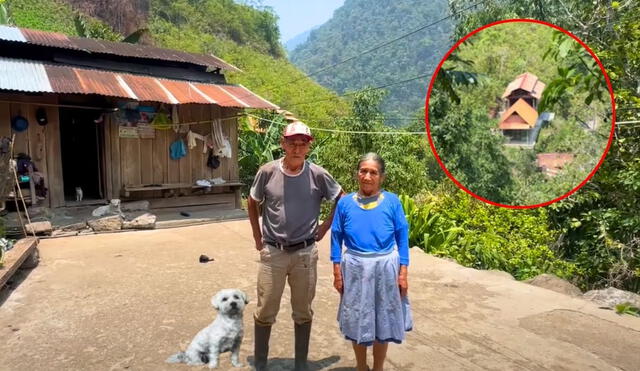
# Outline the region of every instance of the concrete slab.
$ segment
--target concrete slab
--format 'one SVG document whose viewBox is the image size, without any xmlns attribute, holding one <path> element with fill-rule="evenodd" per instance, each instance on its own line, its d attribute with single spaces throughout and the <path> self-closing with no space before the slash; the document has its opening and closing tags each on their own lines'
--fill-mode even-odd
<svg viewBox="0 0 640 371">
<path fill-rule="evenodd" d="M 164 360 L 173 353 L 186 347 L 193 336 L 213 319 L 215 313 L 208 302 L 218 289 L 236 287 L 249 293 L 251 301 L 246 310 L 244 321 L 246 328 L 240 359 L 246 364 L 252 359 L 253 330 L 251 313 L 255 308 L 255 282 L 259 257 L 254 249 L 248 220 L 178 228 L 42 240 L 40 246 L 41 263 L 14 290 L 0 293 L 0 370 L 187 370 L 204 368 L 165 364 Z M 595 304 L 486 272 L 466 268 L 412 249 L 409 280 L 415 327 L 403 345 L 390 345 L 387 370 L 638 370 L 640 365 L 640 319 L 599 309 Z M 319 279 L 310 354 L 313 370 L 348 370 L 355 364 L 350 344 L 341 338 L 335 319 L 339 298 L 333 289 L 327 237 L 320 245 Z M 271 341 L 271 370 L 292 369 L 293 328 L 287 288 Z M 221 356 L 221 369 L 230 369 L 229 354 Z M 202 253 L 216 260 L 205 264 L 197 262 Z"/>
</svg>

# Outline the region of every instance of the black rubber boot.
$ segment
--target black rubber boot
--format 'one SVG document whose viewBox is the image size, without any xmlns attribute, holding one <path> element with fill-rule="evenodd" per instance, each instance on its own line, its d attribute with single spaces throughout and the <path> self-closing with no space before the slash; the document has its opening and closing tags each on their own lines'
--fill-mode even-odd
<svg viewBox="0 0 640 371">
<path fill-rule="evenodd" d="M 267 370 L 267 364 L 269 348 L 269 341 L 271 330 L 271 326 L 261 326 L 254 323 L 254 369 L 257 371 L 263 371 Z"/>
<path fill-rule="evenodd" d="M 303 324 L 295 324 L 295 362 L 294 371 L 308 371 L 308 366 L 307 362 L 309 343 L 311 328 L 311 322 Z"/>
</svg>

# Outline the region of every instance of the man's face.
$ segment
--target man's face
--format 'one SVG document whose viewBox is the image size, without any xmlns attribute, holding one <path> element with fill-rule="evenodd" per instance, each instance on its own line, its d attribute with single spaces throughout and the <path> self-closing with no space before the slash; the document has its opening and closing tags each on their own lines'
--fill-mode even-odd
<svg viewBox="0 0 640 371">
<path fill-rule="evenodd" d="M 310 141 L 306 136 L 302 135 L 293 135 L 295 136 L 285 137 L 281 140 L 281 145 L 286 155 L 290 159 L 301 160 L 305 159 L 310 150 Z"/>
</svg>

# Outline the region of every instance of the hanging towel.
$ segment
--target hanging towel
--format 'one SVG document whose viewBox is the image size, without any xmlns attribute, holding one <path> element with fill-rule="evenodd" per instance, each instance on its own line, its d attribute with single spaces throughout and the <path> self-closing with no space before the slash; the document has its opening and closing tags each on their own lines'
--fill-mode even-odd
<svg viewBox="0 0 640 371">
<path fill-rule="evenodd" d="M 186 156 L 187 152 L 186 147 L 183 140 L 179 139 L 175 141 L 170 145 L 170 158 L 174 160 L 178 160 L 183 157 Z"/>
</svg>

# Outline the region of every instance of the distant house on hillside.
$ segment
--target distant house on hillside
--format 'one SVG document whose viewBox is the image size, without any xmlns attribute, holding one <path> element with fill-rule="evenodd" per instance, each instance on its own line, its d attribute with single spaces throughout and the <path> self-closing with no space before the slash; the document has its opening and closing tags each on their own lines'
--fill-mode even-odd
<svg viewBox="0 0 640 371">
<path fill-rule="evenodd" d="M 533 146 L 543 122 L 552 119 L 553 114 L 547 114 L 539 115 L 537 111 L 538 104 L 544 89 L 546 85 L 538 79 L 538 77 L 526 71 L 510 83 L 509 83 L 502 96 L 503 110 L 500 117 L 499 128 L 507 139 L 507 144 L 523 146 Z"/>
<path fill-rule="evenodd" d="M 536 155 L 536 164 L 539 169 L 547 176 L 552 177 L 558 174 L 567 164 L 571 163 L 574 159 L 574 155 L 571 153 L 541 153 Z"/>
</svg>

